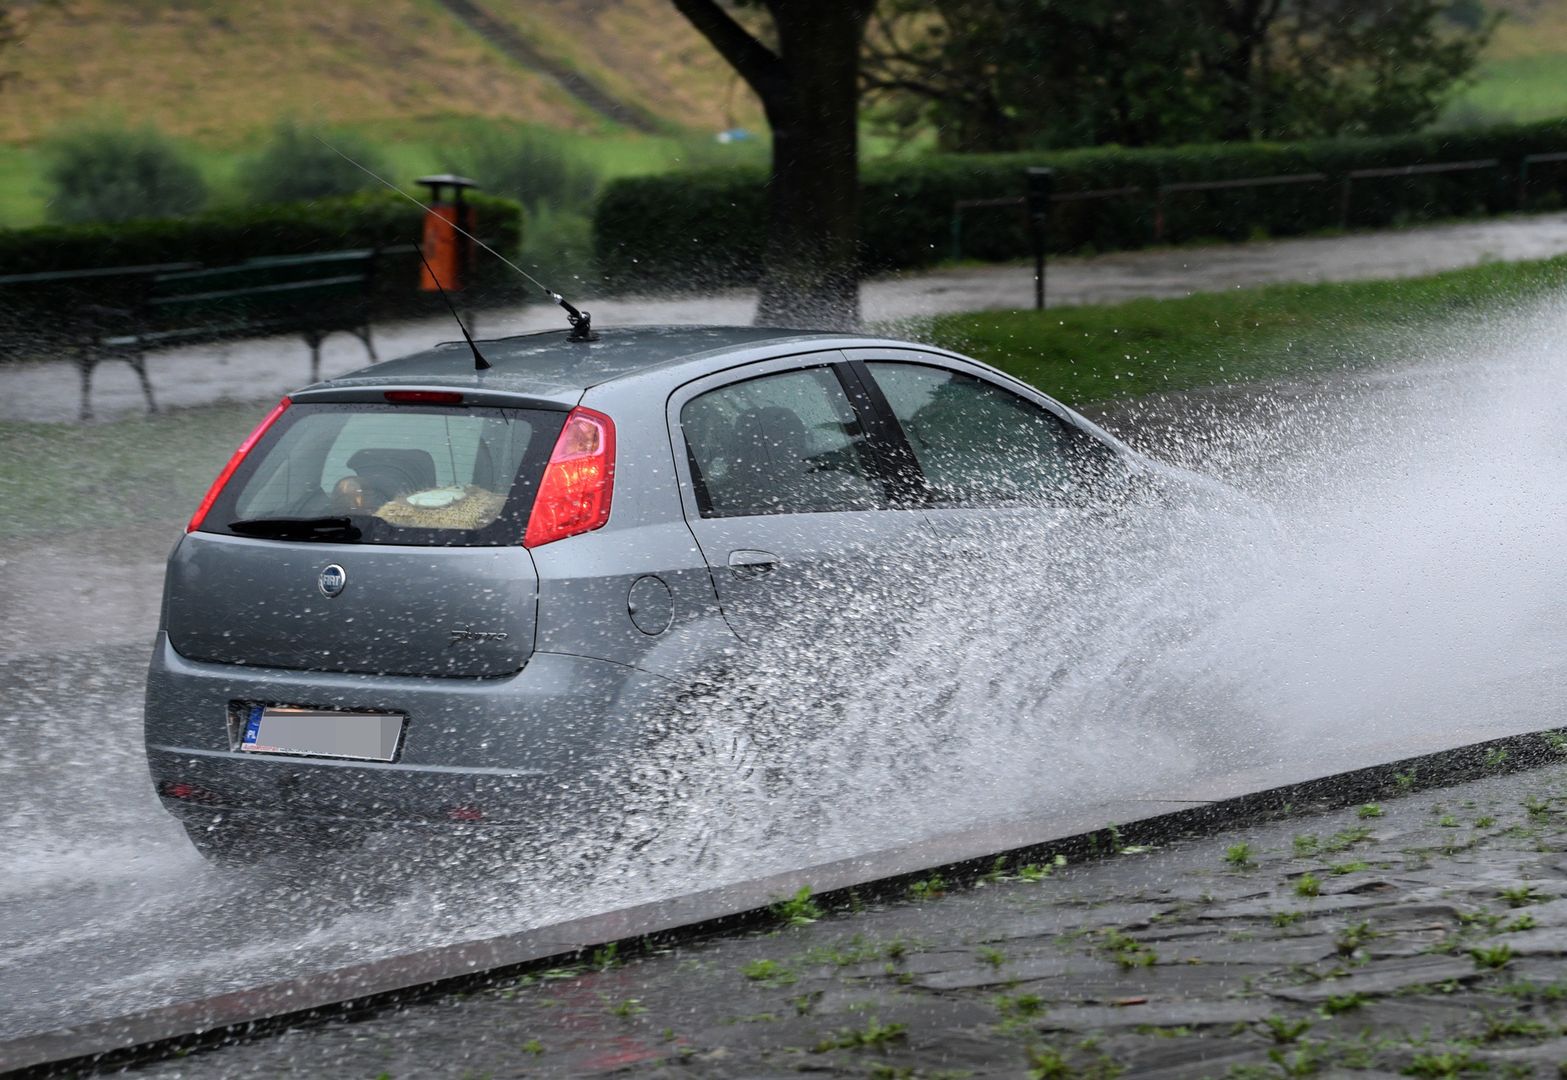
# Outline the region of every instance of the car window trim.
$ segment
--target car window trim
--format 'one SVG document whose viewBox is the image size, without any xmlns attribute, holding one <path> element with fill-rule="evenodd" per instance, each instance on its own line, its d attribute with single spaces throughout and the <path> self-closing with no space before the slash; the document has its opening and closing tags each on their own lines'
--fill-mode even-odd
<svg viewBox="0 0 1567 1080">
<path fill-rule="evenodd" d="M 1006 385 L 978 365 L 940 362 L 955 359 L 936 353 L 868 347 L 846 351 L 849 366 L 862 386 L 867 397 L 881 414 L 889 438 L 907 455 L 919 488 L 909 493 L 913 504 L 931 509 L 999 509 L 1032 505 L 1023 500 L 987 501 L 979 502 L 944 496 L 930 483 L 918 461 L 901 423 L 869 367 L 873 363 L 897 364 L 930 368 L 972 378 L 1033 405 L 1060 422 L 1068 438 L 1085 443 L 1125 464 L 1121 451 L 1082 426 L 1070 411 L 1040 394 L 1018 392 L 1028 384 Z"/>
<path fill-rule="evenodd" d="M 862 513 L 903 509 L 892 496 L 900 484 L 878 440 L 884 418 L 866 410 L 871 404 L 863 392 L 863 387 L 841 350 L 835 349 L 761 359 L 703 376 L 676 388 L 669 398 L 666 417 L 680 484 L 683 510 L 697 520 L 831 513 Z M 701 395 L 746 381 L 817 368 L 830 369 L 865 435 L 868 478 L 882 489 L 878 504 L 866 507 L 816 508 L 793 510 L 714 510 L 680 419 L 684 406 Z"/>
<path fill-rule="evenodd" d="M 845 364 L 845 381 L 852 380 L 851 401 L 857 397 L 872 420 L 873 428 L 868 429 L 868 434 L 880 458 L 893 506 L 925 507 L 931 504 L 934 491 L 925 476 L 911 445 L 888 400 L 862 360 L 850 359 Z"/>
</svg>

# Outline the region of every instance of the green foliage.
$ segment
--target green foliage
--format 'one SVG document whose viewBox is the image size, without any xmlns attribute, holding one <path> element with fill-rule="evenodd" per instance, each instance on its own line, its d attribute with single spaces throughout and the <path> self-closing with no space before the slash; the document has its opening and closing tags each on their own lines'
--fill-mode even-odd
<svg viewBox="0 0 1567 1080">
<path fill-rule="evenodd" d="M 584 213 L 590 208 L 604 179 L 596 163 L 575 150 L 575 141 L 570 134 L 539 128 L 529 128 L 513 132 L 494 130 L 485 133 L 466 154 L 461 167 L 487 191 L 521 202 L 531 215 L 546 206 L 558 211 Z"/>
<path fill-rule="evenodd" d="M 1159 960 L 1156 951 L 1149 946 L 1115 929 L 1109 929 L 1102 933 L 1102 946 L 1110 952 L 1112 959 L 1124 970 L 1153 966 Z"/>
<path fill-rule="evenodd" d="M 1367 944 L 1377 935 L 1367 920 L 1346 927 L 1335 939 L 1335 946 L 1338 953 L 1344 956 L 1350 956 Z"/>
<path fill-rule="evenodd" d="M 1225 863 L 1233 869 L 1245 871 L 1255 868 L 1257 864 L 1253 858 L 1250 845 L 1244 842 L 1240 842 L 1227 847 L 1224 857 Z"/>
<path fill-rule="evenodd" d="M 1357 815 L 1362 820 L 1382 817 L 1385 813 L 1384 809 L 1377 803 L 1367 803 L 1358 808 Z"/>
<path fill-rule="evenodd" d="M 1320 895 L 1321 883 L 1317 877 L 1310 873 L 1305 873 L 1297 880 L 1294 889 L 1295 893 L 1299 896 L 1309 898 Z"/>
<path fill-rule="evenodd" d="M 1025 1018 L 1035 1017 L 1043 1013 L 1047 1005 L 1040 995 L 1028 993 L 1013 996 L 1002 995 L 997 998 L 995 1003 L 998 1010 L 1003 1016 Z"/>
<path fill-rule="evenodd" d="M 794 972 L 785 966 L 771 959 L 759 959 L 745 964 L 741 970 L 746 979 L 772 986 L 790 985 L 797 980 Z"/>
<path fill-rule="evenodd" d="M 928 878 L 917 881 L 909 886 L 908 893 L 911 898 L 917 900 L 928 900 L 938 898 L 946 893 L 947 887 L 946 881 L 938 874 L 933 874 Z"/>
<path fill-rule="evenodd" d="M 366 140 L 353 134 L 319 132 L 291 121 L 283 121 L 276 126 L 270 140 L 255 157 L 242 163 L 241 188 L 251 201 L 264 204 L 301 202 L 376 189 L 379 185 L 364 169 L 386 177 L 388 168 L 380 152 Z"/>
<path fill-rule="evenodd" d="M 1334 995 L 1329 997 L 1322 1003 L 1321 1011 L 1330 1017 L 1358 1009 L 1371 999 L 1366 995 L 1360 992 L 1354 992 L 1344 995 Z"/>
<path fill-rule="evenodd" d="M 1510 963 L 1514 957 L 1514 953 L 1510 945 L 1503 944 L 1493 946 L 1472 948 L 1470 953 L 1474 960 L 1477 967 L 1489 969 L 1500 969 Z"/>
<path fill-rule="evenodd" d="M 1517 1037 L 1540 1038 L 1555 1033 L 1555 1029 L 1540 1021 L 1527 1019 L 1515 1014 L 1503 1013 L 1491 1013 L 1484 1016 L 1485 1028 L 1480 1037 L 1483 1042 L 1489 1043 Z"/>
<path fill-rule="evenodd" d="M 1368 841 L 1372 838 L 1372 830 L 1366 826 L 1354 826 L 1340 831 L 1334 834 L 1322 845 L 1322 852 L 1327 853 L 1333 853 L 1347 850 L 1357 843 Z"/>
<path fill-rule="evenodd" d="M 906 137 L 911 129 L 934 128 L 944 147 L 967 150 L 1003 150 L 1026 146 L 1165 145 L 1204 139 L 1250 139 L 1396 132 L 1418 129 L 1434 119 L 1462 76 L 1472 69 L 1493 24 L 1489 18 L 1462 27 L 1445 18 L 1446 0 L 1408 0 L 1370 5 L 1351 0 L 1302 0 L 1286 5 L 1189 4 L 1174 0 L 1013 0 L 1005 5 L 977 0 L 949 0 L 932 8 L 920 0 L 889 0 L 869 41 L 864 67 L 875 118 Z"/>
<path fill-rule="evenodd" d="M 1448 1080 L 1469 1072 L 1486 1072 L 1485 1064 L 1475 1060 L 1467 1050 L 1417 1054 L 1403 1070 L 1405 1075 L 1430 1080 Z"/>
<path fill-rule="evenodd" d="M 601 971 L 610 969 L 619 963 L 618 948 L 618 943 L 611 942 L 606 945 L 594 949 L 590 957 L 590 966 Z"/>
<path fill-rule="evenodd" d="M 1277 1015 L 1271 1015 L 1262 1020 L 1267 1032 L 1275 1043 L 1284 1044 L 1295 1042 L 1313 1026 L 1311 1020 L 1304 1018 L 1294 1018 Z"/>
<path fill-rule="evenodd" d="M 925 156 L 870 162 L 862 170 L 861 225 L 862 265 L 870 272 L 925 266 L 952 257 L 997 261 L 1028 257 L 1031 248 L 1021 206 L 965 210 L 958 250 L 953 249 L 954 201 L 1021 196 L 1025 166 L 1051 165 L 1059 193 L 1137 187 L 1144 195 L 1055 203 L 1050 216 L 1048 246 L 1051 251 L 1114 250 L 1211 238 L 1247 240 L 1259 232 L 1282 237 L 1339 227 L 1377 227 L 1513 209 L 1517 204 L 1519 162 L 1524 154 L 1556 151 L 1567 142 L 1567 120 L 1466 131 L 1290 143 L 1234 143 L 1151 149 L 1100 148 L 1047 153 Z M 755 280 L 760 270 L 765 228 L 764 169 L 735 168 L 612 180 L 599 199 L 594 221 L 594 246 L 601 272 L 617 287 L 697 287 Z M 1499 158 L 1503 168 L 1359 180 L 1353 184 L 1347 217 L 1342 217 L 1342 178 L 1348 170 L 1470 160 Z M 1224 190 L 1169 193 L 1158 215 L 1152 192 L 1161 184 L 1321 172 L 1323 181 Z M 1561 198 L 1567 187 L 1567 169 L 1535 169 L 1530 173 L 1527 204 Z M 1156 241 L 1155 221 L 1162 217 L 1163 231 Z"/>
<path fill-rule="evenodd" d="M 1535 886 L 1531 884 L 1521 884 L 1502 888 L 1499 895 L 1510 907 L 1519 907 L 1540 902 L 1543 898 Z"/>
<path fill-rule="evenodd" d="M 906 1025 L 899 1023 L 883 1024 L 873 1017 L 863 1029 L 842 1029 L 817 1044 L 813 1049 L 819 1053 L 839 1049 L 883 1049 L 891 1042 L 906 1039 Z"/>
<path fill-rule="evenodd" d="M 807 884 L 790 897 L 772 904 L 769 909 L 772 914 L 792 926 L 803 926 L 814 922 L 822 917 L 822 909 L 811 899 L 812 891 Z"/>
<path fill-rule="evenodd" d="M 45 173 L 51 192 L 48 215 L 60 224 L 107 223 L 192 215 L 207 202 L 207 187 L 197 168 L 178 145 L 151 127 L 137 129 L 106 128 L 80 129 L 59 134 L 44 146 L 47 163 Z"/>
</svg>

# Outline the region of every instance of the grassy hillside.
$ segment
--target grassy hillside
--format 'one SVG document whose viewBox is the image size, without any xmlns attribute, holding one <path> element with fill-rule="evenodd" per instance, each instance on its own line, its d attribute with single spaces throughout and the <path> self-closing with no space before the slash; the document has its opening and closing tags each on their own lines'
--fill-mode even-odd
<svg viewBox="0 0 1567 1080">
<path fill-rule="evenodd" d="M 586 132 L 603 122 L 547 75 L 519 64 L 470 29 L 437 0 L 270 0 L 266 5 L 229 0 L 71 0 L 27 11 L 24 42 L 3 59 L 15 77 L 4 89 L 6 107 L 0 114 L 0 143 L 28 143 L 68 123 L 114 118 L 151 124 L 212 146 L 236 146 L 283 114 L 339 125 L 475 116 Z M 664 0 L 603 0 L 593 3 L 540 0 L 484 0 L 478 5 L 498 19 L 512 21 L 540 51 L 562 56 L 579 73 L 626 96 L 673 126 L 717 131 L 724 123 L 733 80 L 728 67 Z M 736 93 L 733 108 L 753 124 L 759 114 L 753 102 Z"/>
<path fill-rule="evenodd" d="M 1527 121 L 1567 115 L 1567 0 L 1508 0 L 1487 5 L 1504 16 L 1477 70 L 1475 82 L 1457 96 L 1447 111 L 1447 123 L 1485 123 L 1503 120 Z"/>
</svg>

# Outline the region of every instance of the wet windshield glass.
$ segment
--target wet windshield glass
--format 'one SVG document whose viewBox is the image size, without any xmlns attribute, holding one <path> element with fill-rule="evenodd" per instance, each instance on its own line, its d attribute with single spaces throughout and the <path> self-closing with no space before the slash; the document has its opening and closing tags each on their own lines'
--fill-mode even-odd
<svg viewBox="0 0 1567 1080">
<path fill-rule="evenodd" d="M 387 406 L 368 404 L 295 405 L 235 474 L 204 525 L 205 530 L 289 539 L 395 544 L 499 544 L 519 542 L 537 480 L 564 414 L 531 410 Z"/>
</svg>

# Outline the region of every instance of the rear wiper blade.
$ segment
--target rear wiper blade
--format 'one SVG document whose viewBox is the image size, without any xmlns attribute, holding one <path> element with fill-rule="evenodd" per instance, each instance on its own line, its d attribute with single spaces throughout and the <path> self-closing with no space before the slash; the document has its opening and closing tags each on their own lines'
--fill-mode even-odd
<svg viewBox="0 0 1567 1080">
<path fill-rule="evenodd" d="M 285 518 L 279 517 L 248 519 L 231 522 L 228 527 L 234 532 L 241 535 L 282 539 L 348 542 L 358 540 L 363 534 L 348 516 L 307 518 Z"/>
</svg>

